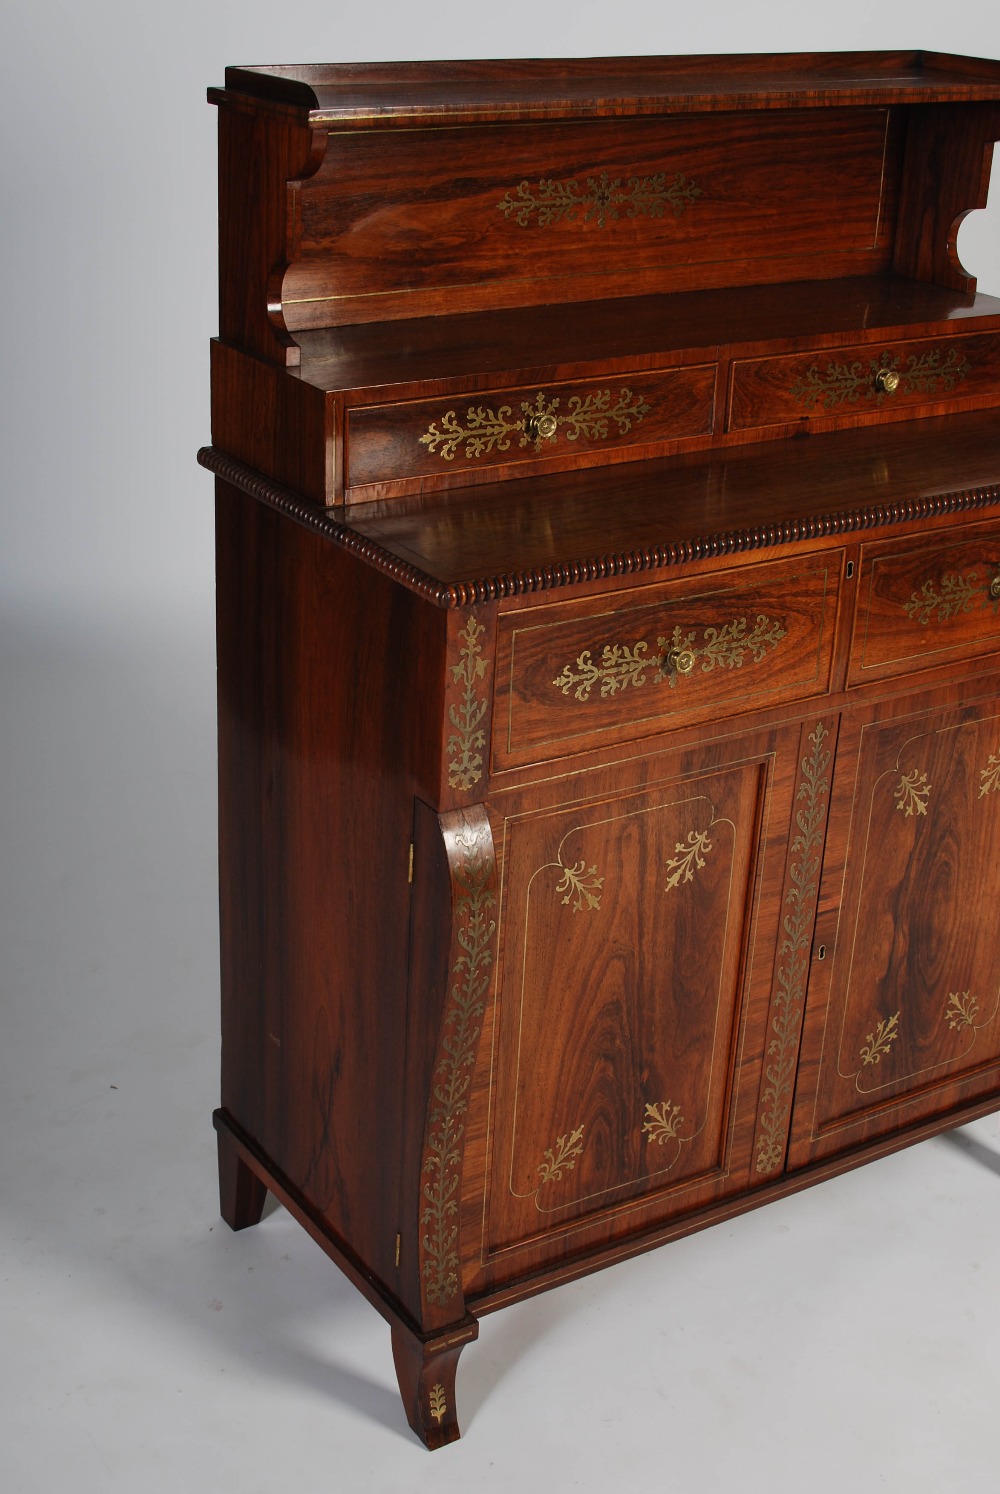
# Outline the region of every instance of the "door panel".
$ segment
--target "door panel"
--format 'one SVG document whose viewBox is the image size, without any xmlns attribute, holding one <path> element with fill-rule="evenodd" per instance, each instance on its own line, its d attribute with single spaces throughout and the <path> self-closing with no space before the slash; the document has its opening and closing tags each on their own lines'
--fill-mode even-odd
<svg viewBox="0 0 1000 1494">
<path fill-rule="evenodd" d="M 510 820 L 505 835 L 505 942 L 499 1000 L 497 1087 L 488 1239 L 493 1252 L 520 1245 L 559 1225 L 597 1215 L 623 1200 L 660 1192 L 669 1197 L 724 1178 L 732 1166 L 733 1072 L 744 1002 L 741 951 L 749 921 L 765 768 L 755 760 L 698 778 Z"/>
<path fill-rule="evenodd" d="M 814 960 L 806 1011 L 801 1077 L 796 1098 L 790 1158 L 795 1165 L 847 1148 L 884 1131 L 931 1115 L 960 1099 L 986 1093 L 1000 1084 L 1000 971 L 995 957 L 1000 853 L 1000 704 L 995 695 L 966 707 L 933 707 L 898 719 L 864 721 L 841 736 L 854 744 L 837 766 L 832 817 L 847 826 L 846 862 L 830 855 L 820 901 L 832 908 L 842 880 L 843 902 L 839 928 L 825 946 L 819 930 L 816 950 L 828 949 L 826 960 Z"/>
</svg>

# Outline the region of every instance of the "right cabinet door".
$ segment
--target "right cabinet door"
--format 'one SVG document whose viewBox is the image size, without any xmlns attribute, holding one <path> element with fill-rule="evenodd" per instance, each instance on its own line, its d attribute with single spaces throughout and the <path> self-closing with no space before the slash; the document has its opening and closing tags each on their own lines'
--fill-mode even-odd
<svg viewBox="0 0 1000 1494">
<path fill-rule="evenodd" d="M 832 789 L 830 822 L 807 999 L 788 1160 L 792 1168 L 840 1153 L 1000 1089 L 1000 691 L 995 680 L 950 693 L 849 713 L 842 721 Z"/>
</svg>

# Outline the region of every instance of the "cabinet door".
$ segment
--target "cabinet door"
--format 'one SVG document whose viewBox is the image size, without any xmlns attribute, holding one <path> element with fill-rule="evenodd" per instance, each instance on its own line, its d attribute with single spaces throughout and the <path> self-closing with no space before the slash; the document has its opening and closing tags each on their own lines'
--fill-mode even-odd
<svg viewBox="0 0 1000 1494">
<path fill-rule="evenodd" d="M 484 1249 L 494 1280 L 525 1270 L 524 1250 L 533 1252 L 532 1263 L 573 1248 L 599 1243 L 668 1216 L 684 1213 L 747 1184 L 773 948 L 768 931 L 753 940 L 767 824 L 789 811 L 790 783 L 773 795 L 775 753 L 726 751 L 727 766 L 682 777 L 655 779 L 656 765 L 646 765 L 632 790 L 605 771 L 602 794 L 567 802 L 567 784 L 580 790 L 583 775 L 561 782 L 562 802 L 507 815 L 496 835 L 503 852 L 502 951 L 493 1042 Z M 781 858 L 775 845 L 770 879 L 780 886 Z M 688 756 L 718 763 L 718 749 Z"/>
<path fill-rule="evenodd" d="M 794 1167 L 847 1149 L 1000 1089 L 1000 704 L 996 689 L 964 704 L 929 705 L 903 715 L 903 707 L 844 718 L 834 779 L 831 824 L 812 962 L 789 1158 Z"/>
</svg>

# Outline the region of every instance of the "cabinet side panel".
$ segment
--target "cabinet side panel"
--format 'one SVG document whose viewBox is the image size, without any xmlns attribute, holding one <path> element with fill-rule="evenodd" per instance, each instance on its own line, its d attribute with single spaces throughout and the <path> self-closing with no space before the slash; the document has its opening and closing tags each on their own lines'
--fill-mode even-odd
<svg viewBox="0 0 1000 1494">
<path fill-rule="evenodd" d="M 444 642 L 444 616 L 343 552 L 220 482 L 217 494 L 223 1105 L 336 1230 L 389 1285 L 394 1284 L 403 1111 L 409 849 L 414 781 L 422 740 L 413 727 L 416 694 L 435 697 L 431 676 Z"/>
</svg>

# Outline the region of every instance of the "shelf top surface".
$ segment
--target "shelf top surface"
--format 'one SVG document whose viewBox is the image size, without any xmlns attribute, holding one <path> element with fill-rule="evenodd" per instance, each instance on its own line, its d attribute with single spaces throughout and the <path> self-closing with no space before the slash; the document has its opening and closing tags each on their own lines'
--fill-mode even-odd
<svg viewBox="0 0 1000 1494">
<path fill-rule="evenodd" d="M 922 51 L 795 54 L 466 61 L 276 65 L 227 68 L 225 90 L 208 90 L 213 103 L 252 99 L 256 105 L 305 110 L 311 125 L 349 128 L 398 123 L 482 123 L 539 119 L 623 117 L 682 112 L 1000 100 L 1000 65 L 998 61 Z"/>
<path fill-rule="evenodd" d="M 326 391 L 375 391 L 434 381 L 460 383 L 475 374 L 484 386 L 503 378 L 550 378 L 597 363 L 604 372 L 628 367 L 633 360 L 700 350 L 711 356 L 720 345 L 737 348 L 790 339 L 838 343 L 878 329 L 890 336 L 914 336 L 948 322 L 972 330 L 1000 318 L 1000 299 L 982 294 L 967 294 L 889 274 L 666 294 L 352 325 L 296 333 L 302 361 L 292 376 Z"/>
</svg>

